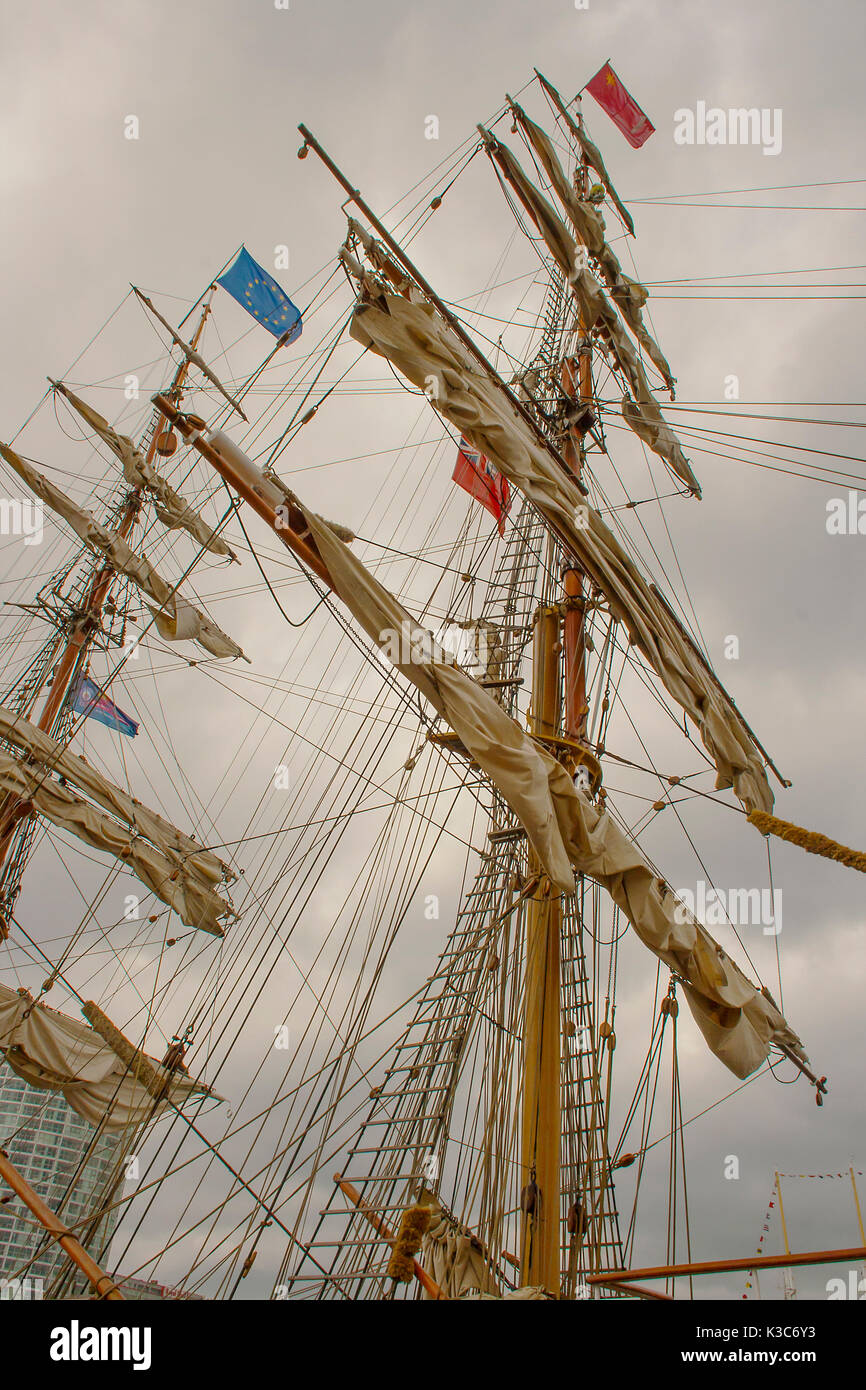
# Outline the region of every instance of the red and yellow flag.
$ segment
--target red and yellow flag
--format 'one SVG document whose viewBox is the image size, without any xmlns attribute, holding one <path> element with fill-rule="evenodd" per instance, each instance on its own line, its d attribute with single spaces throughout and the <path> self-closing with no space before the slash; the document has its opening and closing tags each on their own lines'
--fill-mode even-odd
<svg viewBox="0 0 866 1390">
<path fill-rule="evenodd" d="M 619 128 L 632 147 L 640 148 L 654 131 L 655 127 L 634 100 L 607 61 L 596 75 L 591 79 L 586 88 Z"/>
</svg>

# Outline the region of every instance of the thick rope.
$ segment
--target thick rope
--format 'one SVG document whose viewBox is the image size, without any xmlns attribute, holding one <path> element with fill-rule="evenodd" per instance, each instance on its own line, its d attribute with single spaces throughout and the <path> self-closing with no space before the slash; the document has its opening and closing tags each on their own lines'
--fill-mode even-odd
<svg viewBox="0 0 866 1390">
<path fill-rule="evenodd" d="M 822 834 L 808 830 L 759 810 L 752 810 L 747 819 L 765 836 L 771 834 L 799 846 L 807 851 L 838 862 L 862 872 L 866 872 L 866 854 L 841 845 Z"/>
<path fill-rule="evenodd" d="M 421 1247 L 422 1239 L 430 1224 L 432 1212 L 429 1206 L 416 1205 L 403 1212 L 399 1229 L 387 1269 L 387 1277 L 404 1282 L 410 1282 L 414 1274 L 414 1257 Z"/>
</svg>

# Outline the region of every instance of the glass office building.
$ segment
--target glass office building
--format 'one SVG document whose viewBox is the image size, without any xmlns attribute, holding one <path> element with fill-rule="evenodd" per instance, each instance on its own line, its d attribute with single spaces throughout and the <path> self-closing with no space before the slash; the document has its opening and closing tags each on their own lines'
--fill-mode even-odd
<svg viewBox="0 0 866 1390">
<path fill-rule="evenodd" d="M 71 1227 L 96 1258 L 114 1228 L 118 1214 L 112 1211 L 89 1239 L 76 1224 L 86 1219 L 99 1198 L 103 1198 L 117 1165 L 120 1140 L 113 1132 L 98 1132 L 69 1107 L 61 1094 L 31 1087 L 0 1060 L 0 1145 L 21 1175 L 66 1225 Z M 67 1258 L 60 1246 L 48 1236 L 19 1198 L 12 1196 L 8 1204 L 0 1205 L 0 1281 L 26 1277 L 43 1280 L 45 1292 Z"/>
</svg>

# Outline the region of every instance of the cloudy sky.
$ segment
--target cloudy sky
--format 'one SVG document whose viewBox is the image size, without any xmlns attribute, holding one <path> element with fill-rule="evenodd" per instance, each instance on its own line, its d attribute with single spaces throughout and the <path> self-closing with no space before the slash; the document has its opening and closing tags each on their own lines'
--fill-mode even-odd
<svg viewBox="0 0 866 1390">
<path fill-rule="evenodd" d="M 787 468 L 821 464 L 862 475 L 861 433 L 815 421 L 858 422 L 862 348 L 862 7 L 853 1 L 592 0 L 581 10 L 568 0 L 367 4 L 220 0 L 142 6 L 119 0 L 36 9 L 4 0 L 0 90 L 4 223 L 2 439 L 11 438 L 43 396 L 46 375 L 67 375 L 110 418 L 143 425 L 147 408 L 123 402 L 123 373 L 139 371 L 147 383 L 157 341 L 126 293 L 133 280 L 179 319 L 242 242 L 267 266 L 277 245 L 289 247 L 290 265 L 278 278 L 302 305 L 325 279 L 345 231 L 341 192 L 314 157 L 297 162 L 297 122 L 306 122 L 373 206 L 383 214 L 541 69 L 570 98 L 609 57 L 657 129 L 636 152 L 587 97 L 585 115 L 638 229 L 635 243 L 616 243 L 625 267 L 653 286 L 652 323 L 677 378 L 678 404 L 801 419 L 797 424 L 688 415 L 688 425 L 740 433 L 761 444 L 688 436 L 686 449 L 705 489 L 702 504 L 675 500 L 667 511 L 671 537 L 713 664 L 793 788 L 778 794 L 780 816 L 866 848 L 862 763 L 865 687 L 862 535 L 828 536 L 825 505 L 848 487 L 732 460 L 732 451 Z M 694 1257 L 748 1255 L 759 1236 L 774 1173 L 836 1172 L 866 1166 L 862 1073 L 864 965 L 862 877 L 776 843 L 772 871 L 785 900 L 781 949 L 785 1010 L 831 1093 L 819 1111 L 806 1084 L 788 1088 L 766 1076 L 686 1130 Z M 286 729 L 324 737 L 332 714 L 310 714 L 297 690 L 267 697 L 274 726 L 211 682 L 191 684 L 176 662 L 160 691 L 191 785 L 178 791 L 155 741 L 136 751 L 153 796 L 174 815 L 193 806 L 212 842 L 231 843 L 251 821 L 270 767 L 310 755 Z M 389 480 L 399 444 L 434 433 L 401 393 L 344 398 L 280 458 L 278 469 L 319 510 L 398 547 L 425 536 L 428 517 L 409 514 L 418 479 Z M 503 260 L 513 219 L 481 157 L 412 247 L 417 265 L 451 302 L 534 267 L 525 246 Z M 263 681 L 286 675 L 286 627 L 261 588 L 232 600 L 233 574 L 195 580 L 219 622 L 242 643 Z M 717 884 L 766 886 L 766 846 L 738 817 L 701 803 L 689 818 Z M 674 142 L 674 112 L 698 105 L 781 110 L 782 150 Z M 852 1204 L 841 1183 L 796 1180 L 789 1197 L 791 1244 L 803 1250 L 857 1243 Z M 80 501 L 111 473 L 47 407 L 20 440 Z M 684 1113 L 694 1115 L 734 1086 L 685 1019 L 682 1031 Z M 221 302 L 207 353 L 228 379 L 239 380 L 270 344 L 248 337 L 237 306 Z M 41 880 L 22 894 L 21 913 L 34 932 L 69 915 L 69 887 L 50 849 L 40 846 Z M 49 527 L 50 556 L 4 541 L 5 598 L 22 602 L 66 551 L 59 530 Z M 695 883 L 696 859 L 680 829 L 660 816 L 642 841 L 674 885 Z M 636 1029 L 646 1027 L 655 963 L 635 951 L 624 966 L 623 989 Z M 323 621 L 292 649 L 293 680 L 350 679 L 316 660 Z M 396 996 L 443 943 L 429 935 L 420 947 L 414 942 L 389 985 Z M 642 732 L 659 736 L 658 765 L 677 772 L 687 756 L 646 710 Z M 258 1042 L 246 1037 L 220 1084 L 237 1101 Z M 454 533 L 467 508 L 452 498 L 444 472 L 428 498 Z M 664 1228 L 649 1199 L 641 1261 L 663 1257 Z M 774 943 L 746 942 L 771 991 L 777 984 Z M 289 969 L 267 997 L 265 1035 L 297 981 Z M 629 442 L 609 431 L 635 487 L 648 486 Z M 647 512 L 644 520 L 670 574 L 676 571 L 664 526 Z M 282 591 L 292 617 L 302 618 L 315 598 L 296 582 Z M 145 723 L 161 703 L 130 680 L 129 698 Z M 116 777 L 124 770 L 113 741 L 87 734 Z M 345 846 L 344 887 L 364 859 L 363 837 Z M 823 1297 L 825 1273 L 804 1271 L 797 1283 L 808 1296 Z M 626 1068 L 646 1042 L 619 1029 Z M 1 978 L 39 985 L 17 956 Z M 307 960 L 320 919 L 313 911 L 298 959 Z M 740 1157 L 739 1182 L 721 1176 L 729 1154 Z M 519 301 L 514 291 L 487 306 L 493 316 Z M 738 1297 L 737 1279 L 699 1290 Z M 351 301 L 344 286 L 329 308 L 334 320 Z M 79 362 L 79 354 L 121 305 L 102 338 Z M 444 902 L 452 855 L 436 870 Z M 389 458 L 329 466 L 380 449 Z M 739 659 L 725 660 L 727 636 L 739 637 Z M 725 402 L 725 379 L 738 378 L 739 399 Z M 402 467 L 422 469 L 430 456 L 419 450 Z M 546 116 L 535 90 L 528 92 L 530 114 Z M 721 286 L 758 285 L 744 300 Z M 247 556 L 244 584 L 259 580 Z M 341 347 L 339 371 L 354 358 Z"/>
</svg>

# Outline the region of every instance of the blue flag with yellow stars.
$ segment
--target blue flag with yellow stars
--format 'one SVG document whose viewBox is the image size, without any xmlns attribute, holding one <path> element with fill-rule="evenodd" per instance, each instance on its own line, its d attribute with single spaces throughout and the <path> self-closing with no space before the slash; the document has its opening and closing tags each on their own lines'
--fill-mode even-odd
<svg viewBox="0 0 866 1390">
<path fill-rule="evenodd" d="M 300 312 L 269 273 L 254 260 L 243 246 L 233 265 L 217 281 L 264 327 L 277 338 L 286 337 L 286 342 L 291 343 L 299 337 L 302 331 L 302 317 Z"/>
</svg>

